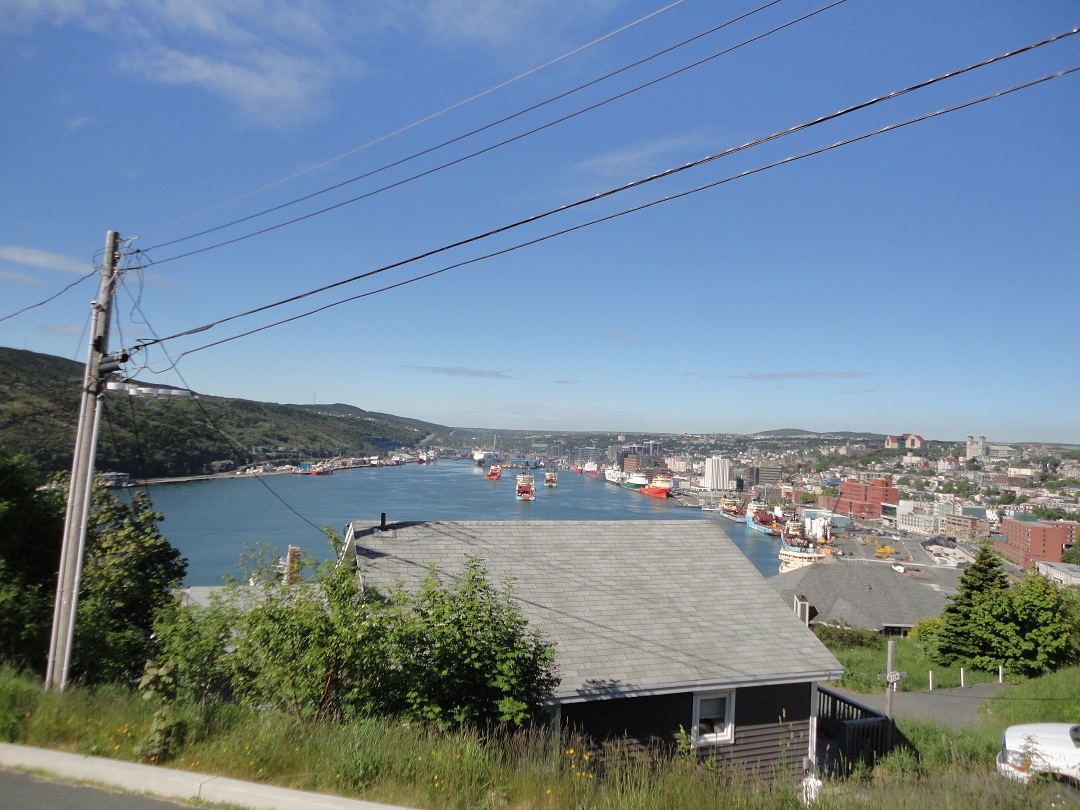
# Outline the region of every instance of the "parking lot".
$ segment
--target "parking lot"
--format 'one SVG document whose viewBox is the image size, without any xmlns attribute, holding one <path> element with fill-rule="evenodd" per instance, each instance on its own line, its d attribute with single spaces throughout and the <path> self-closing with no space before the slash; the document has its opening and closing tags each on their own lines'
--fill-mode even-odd
<svg viewBox="0 0 1080 810">
<path fill-rule="evenodd" d="M 955 591 L 962 570 L 971 559 L 970 554 L 961 547 L 945 542 L 923 545 L 928 538 L 857 524 L 852 528 L 835 530 L 832 545 L 834 549 L 841 551 L 843 555 L 832 555 L 835 562 L 862 562 L 866 564 L 900 565 L 904 570 L 904 576 L 938 586 L 949 592 Z M 877 553 L 879 546 L 893 547 L 893 553 L 884 559 Z"/>
</svg>

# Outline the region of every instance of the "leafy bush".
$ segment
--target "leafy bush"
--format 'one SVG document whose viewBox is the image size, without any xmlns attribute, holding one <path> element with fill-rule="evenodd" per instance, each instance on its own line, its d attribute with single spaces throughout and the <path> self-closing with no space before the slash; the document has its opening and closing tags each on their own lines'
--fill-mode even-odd
<svg viewBox="0 0 1080 810">
<path fill-rule="evenodd" d="M 178 694 L 186 700 L 204 703 L 225 695 L 251 707 L 273 706 L 314 725 L 327 718 L 346 720 L 365 715 L 403 715 L 445 727 L 501 723 L 519 727 L 538 717 L 542 703 L 556 684 L 553 646 L 530 628 L 508 591 L 489 584 L 480 559 L 467 558 L 463 571 L 447 586 L 434 570 L 414 592 L 399 586 L 386 596 L 362 585 L 351 568 L 328 562 L 316 567 L 308 556 L 286 578 L 276 569 L 276 556 L 265 548 L 253 553 L 246 564 L 252 587 L 228 586 L 205 607 L 174 607 L 155 626 L 161 641 L 157 657 L 175 671 Z M 329 532 L 336 559 L 342 543 Z"/>
</svg>

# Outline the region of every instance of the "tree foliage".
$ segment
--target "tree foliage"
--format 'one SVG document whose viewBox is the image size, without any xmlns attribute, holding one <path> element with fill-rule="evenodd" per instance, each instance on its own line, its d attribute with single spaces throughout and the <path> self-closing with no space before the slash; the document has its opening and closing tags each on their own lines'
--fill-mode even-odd
<svg viewBox="0 0 1080 810">
<path fill-rule="evenodd" d="M 404 708 L 407 713 L 441 725 L 482 724 L 494 721 L 519 725 L 528 720 L 557 682 L 553 673 L 554 649 L 534 631 L 530 631 L 517 603 L 511 599 L 511 582 L 505 582 L 502 592 L 490 583 L 480 558 L 469 556 L 461 573 L 447 586 L 436 569 L 430 572 L 420 587 L 412 593 L 398 587 L 391 601 L 410 606 L 395 624 L 392 649 L 405 677 Z"/>
<path fill-rule="evenodd" d="M 179 585 L 187 564 L 156 528 L 162 516 L 152 511 L 146 494 L 136 493 L 128 504 L 102 488 L 95 489 L 89 520 L 72 654 L 71 675 L 95 683 L 117 680 L 137 681 L 149 653 L 151 626 L 157 612 L 172 601 L 172 589 Z M 43 673 L 48 651 L 64 526 L 65 504 L 63 486 L 41 486 L 37 470 L 27 458 L 13 455 L 0 446 L 0 659 Z"/>
<path fill-rule="evenodd" d="M 311 723 L 326 718 L 346 719 L 361 714 L 403 715 L 445 726 L 499 722 L 520 726 L 538 714 L 542 701 L 556 685 L 553 646 L 529 629 L 515 601 L 488 582 L 480 560 L 469 558 L 461 575 L 446 586 L 434 570 L 415 591 L 398 586 L 385 595 L 361 584 L 353 568 L 330 561 L 317 567 L 305 556 L 292 576 L 281 574 L 269 549 L 261 548 L 246 560 L 250 586 L 233 583 L 211 598 L 207 606 L 177 606 L 158 622 L 159 660 L 173 667 L 180 695 L 197 701 L 227 695 L 247 705 L 273 705 Z M 341 552 L 341 541 L 328 531 L 335 552 Z"/>
<path fill-rule="evenodd" d="M 983 642 L 978 631 L 981 622 L 986 621 L 988 612 L 993 613 L 993 608 L 982 609 L 983 603 L 997 601 L 1008 590 L 1008 583 L 1001 559 L 987 543 L 979 547 L 974 560 L 964 571 L 959 583 L 957 592 L 942 612 L 940 625 L 935 635 L 931 655 L 939 664 L 950 665 L 969 661 L 985 652 Z M 980 610 L 976 616 L 977 605 Z"/>
<path fill-rule="evenodd" d="M 1080 566 L 1080 542 L 1066 549 L 1062 554 L 1062 562 Z"/>
<path fill-rule="evenodd" d="M 51 489 L 39 489 L 39 476 L 33 464 L 26 457 L 13 455 L 0 446 L 0 657 L 18 666 L 43 671 L 47 654 L 60 553 L 60 541 L 63 531 L 64 509 L 63 492 Z"/>
<path fill-rule="evenodd" d="M 937 627 L 927 634 L 931 658 L 942 665 L 960 664 L 991 671 L 1001 665 L 1011 673 L 1032 676 L 1055 670 L 1077 659 L 1078 614 L 1075 594 L 1059 588 L 1045 577 L 1030 571 L 1011 589 L 1000 559 L 986 542 L 981 545 L 973 564 L 967 568 L 961 578 L 958 592 L 943 612 Z"/>
<path fill-rule="evenodd" d="M 88 526 L 72 656 L 72 675 L 88 683 L 121 681 L 137 682 L 152 651 L 151 632 L 156 615 L 174 600 L 173 592 L 180 584 L 186 572 L 187 562 L 157 529 L 164 515 L 154 512 L 145 493 L 136 491 L 128 504 L 102 487 L 95 491 Z"/>
</svg>

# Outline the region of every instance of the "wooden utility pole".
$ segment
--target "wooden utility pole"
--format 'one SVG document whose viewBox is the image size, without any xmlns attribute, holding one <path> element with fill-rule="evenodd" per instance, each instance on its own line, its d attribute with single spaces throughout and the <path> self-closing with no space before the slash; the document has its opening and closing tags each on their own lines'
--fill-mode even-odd
<svg viewBox="0 0 1080 810">
<path fill-rule="evenodd" d="M 93 474 L 100 419 L 100 400 L 104 381 L 125 358 L 107 357 L 112 305 L 120 236 L 110 230 L 107 234 L 98 297 L 92 304 L 93 324 L 81 395 L 73 463 L 69 487 L 63 540 L 45 685 L 45 689 L 63 689 L 67 682 L 89 512 L 93 494 Z"/>
</svg>

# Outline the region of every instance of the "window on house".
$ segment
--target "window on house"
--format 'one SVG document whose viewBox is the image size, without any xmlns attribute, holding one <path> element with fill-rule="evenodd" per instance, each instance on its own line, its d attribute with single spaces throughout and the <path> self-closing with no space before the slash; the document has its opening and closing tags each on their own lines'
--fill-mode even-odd
<svg viewBox="0 0 1080 810">
<path fill-rule="evenodd" d="M 696 694 L 694 701 L 692 745 L 698 747 L 731 742 L 734 740 L 733 715 L 734 701 L 734 692 L 712 692 Z"/>
</svg>

